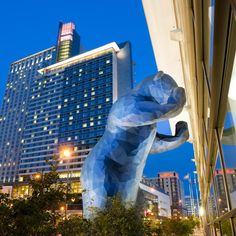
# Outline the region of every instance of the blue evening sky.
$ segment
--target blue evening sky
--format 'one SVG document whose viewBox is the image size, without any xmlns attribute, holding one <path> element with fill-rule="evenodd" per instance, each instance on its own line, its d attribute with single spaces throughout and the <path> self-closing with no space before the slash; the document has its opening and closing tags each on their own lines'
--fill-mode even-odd
<svg viewBox="0 0 236 236">
<path fill-rule="evenodd" d="M 113 41 L 118 43 L 129 40 L 132 45 L 133 60 L 135 64 L 134 71 L 134 80 L 136 84 L 147 76 L 156 73 L 157 69 L 154 57 L 146 22 L 141 2 L 141 0 L 69 0 L 65 1 L 61 0 L 42 0 L 38 1 L 26 0 L 12 0 L 10 1 L 1 1 L 0 27 L 1 31 L 0 44 L 0 100 L 2 101 L 7 75 L 10 63 L 16 60 L 36 52 L 52 46 L 56 44 L 56 40 L 59 21 L 67 22 L 71 21 L 76 24 L 77 30 L 81 37 L 82 44 L 86 51 Z M 179 148 L 159 155 L 153 155 L 149 157 L 144 171 L 144 176 L 153 177 L 160 171 L 177 171 L 182 178 L 188 172 L 192 173 L 195 168 L 191 158 L 193 158 L 193 150 L 191 144 L 186 143 Z M 165 131 L 166 125 L 160 128 Z M 187 183 L 185 183 L 185 189 L 187 189 Z"/>
</svg>

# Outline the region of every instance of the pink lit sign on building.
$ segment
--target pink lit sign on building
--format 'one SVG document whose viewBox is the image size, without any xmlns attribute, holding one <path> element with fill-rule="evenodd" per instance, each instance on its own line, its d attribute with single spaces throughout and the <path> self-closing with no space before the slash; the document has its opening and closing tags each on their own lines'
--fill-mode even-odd
<svg viewBox="0 0 236 236">
<path fill-rule="evenodd" d="M 75 30 L 75 25 L 72 23 L 65 23 L 67 24 L 63 24 L 61 30 L 60 34 L 60 38 L 59 41 L 61 42 L 67 40 L 72 40 L 73 38 L 73 30 Z"/>
</svg>

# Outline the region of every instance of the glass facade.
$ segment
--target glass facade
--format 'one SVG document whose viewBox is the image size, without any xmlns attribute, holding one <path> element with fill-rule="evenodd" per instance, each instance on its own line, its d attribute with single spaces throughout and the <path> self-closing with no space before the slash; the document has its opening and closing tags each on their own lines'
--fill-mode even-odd
<svg viewBox="0 0 236 236">
<path fill-rule="evenodd" d="M 59 22 L 58 46 L 57 44 L 57 61 L 62 61 L 71 57 L 79 54 L 80 50 L 80 38 L 79 34 L 75 31 L 75 25 L 71 22 L 63 24 Z"/>
<path fill-rule="evenodd" d="M 171 1 L 161 0 L 157 3 L 162 6 L 158 8 L 153 1 L 143 0 L 144 9 L 153 43 L 154 51 L 156 55 L 156 59 L 161 65 L 161 69 L 165 68 L 171 71 L 174 66 L 172 60 L 180 61 L 183 70 L 173 71 L 176 77 L 184 77 L 185 88 L 187 95 L 187 102 L 189 105 L 190 124 L 192 132 L 192 140 L 201 196 L 201 223 L 207 235 L 236 235 L 236 227 L 235 223 L 236 211 L 236 188 L 235 184 L 236 176 L 236 147 L 235 122 L 236 118 L 235 114 L 236 62 L 235 56 L 236 46 L 236 6 L 235 1 L 208 0 L 204 1 Z M 173 37 L 178 43 L 169 40 L 169 32 L 176 33 L 181 29 L 181 38 L 177 39 Z M 163 16 L 160 22 L 156 20 L 160 15 L 159 9 L 168 12 L 168 18 Z M 171 48 L 172 58 L 170 59 L 166 57 L 166 50 Z M 156 45 L 166 45 L 163 51 Z M 160 34 L 156 34 L 158 27 L 162 30 Z"/>
<path fill-rule="evenodd" d="M 21 150 L 24 143 L 23 132 L 24 134 L 26 118 L 28 113 L 28 102 L 30 94 L 32 90 L 32 84 L 34 79 L 38 74 L 38 70 L 54 63 L 56 59 L 56 51 L 55 47 L 53 47 L 22 59 L 11 64 L 2 106 L 0 112 L 0 182 L 13 182 L 17 181 L 18 167 L 21 156 Z"/>
<path fill-rule="evenodd" d="M 83 161 L 91 149 L 97 142 L 104 132 L 107 116 L 112 104 L 113 76 L 113 52 L 107 52 L 102 55 L 89 60 L 86 60 L 65 68 L 60 72 L 56 71 L 47 75 L 37 77 L 34 81 L 32 92 L 30 95 L 29 109 L 24 136 L 23 152 L 20 165 L 20 174 L 40 172 L 49 170 L 49 164 L 44 160 L 51 160 L 55 155 L 59 155 L 61 149 L 70 147 L 72 150 L 72 156 L 69 163 L 70 170 L 80 170 Z M 59 170 L 66 171 L 68 163 L 66 161 L 59 164 Z"/>
<path fill-rule="evenodd" d="M 46 139 L 45 141 L 48 145 L 48 149 L 43 152 L 51 153 L 49 149 L 52 145 L 52 136 L 55 135 L 55 126 L 54 122 L 57 117 L 52 116 L 53 104 L 58 103 L 57 99 L 59 99 L 57 96 L 59 90 L 56 79 L 50 80 L 42 80 L 38 71 L 39 70 L 55 63 L 58 57 L 57 53 L 63 51 L 60 48 L 60 42 L 67 40 L 69 36 L 70 46 L 66 49 L 68 55 L 60 59 L 66 59 L 79 53 L 80 47 L 80 38 L 76 31 L 73 23 L 68 23 L 66 24 L 60 23 L 58 38 L 58 45 L 29 56 L 14 62 L 10 66 L 4 98 L 0 113 L 0 183 L 10 183 L 18 181 L 19 164 L 21 157 L 29 154 L 29 152 L 25 152 L 25 147 L 29 148 L 29 139 L 35 142 L 35 146 L 39 147 L 38 152 L 43 151 L 42 147 L 38 145 L 39 140 Z M 42 133 L 37 127 L 38 123 L 46 125 Z M 43 136 L 49 133 L 46 132 L 47 124 L 52 128 L 51 133 L 46 137 Z M 41 109 L 45 98 L 48 101 L 45 110 Z M 34 131 L 35 137 L 33 135 L 29 136 L 27 132 L 30 128 Z M 32 124 L 27 122 L 33 117 L 34 120 Z M 40 109 L 40 115 L 34 112 Z M 38 103 L 37 102 L 39 98 L 43 100 Z"/>
<path fill-rule="evenodd" d="M 79 55 L 55 64 L 45 68 L 40 71 L 41 75 L 37 76 L 33 82 L 28 105 L 29 111 L 27 116 L 25 129 L 23 137 L 24 141 L 19 169 L 20 181 L 24 181 L 25 176 L 33 175 L 38 172 L 46 172 L 50 170 L 50 161 L 58 159 L 58 170 L 61 174 L 61 178 L 68 178 L 66 173 L 70 172 L 69 179 L 79 179 L 82 165 L 89 152 L 103 135 L 109 111 L 114 101 L 132 88 L 132 73 L 130 43 L 121 44 L 119 47 L 114 43 L 105 45 L 100 48 Z M 70 151 L 70 156 L 66 159 L 62 152 L 66 149 Z"/>
</svg>

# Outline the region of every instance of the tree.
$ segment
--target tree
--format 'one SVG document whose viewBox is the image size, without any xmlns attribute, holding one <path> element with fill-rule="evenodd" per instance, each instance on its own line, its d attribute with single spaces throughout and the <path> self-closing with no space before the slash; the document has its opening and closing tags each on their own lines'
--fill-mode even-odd
<svg viewBox="0 0 236 236">
<path fill-rule="evenodd" d="M 126 235 L 133 236 L 143 236 L 146 229 L 146 226 L 143 220 L 139 210 L 133 206 L 127 207 L 123 204 L 119 196 L 116 197 L 108 199 L 107 207 L 103 210 L 98 210 L 95 212 L 96 216 L 92 222 L 92 235 L 101 236 L 128 236 Z"/>
<path fill-rule="evenodd" d="M 191 218 L 189 219 L 167 219 L 162 222 L 162 227 L 161 225 L 162 230 L 162 234 L 167 236 L 171 235 L 180 236 L 187 236 L 191 234 L 192 234 L 194 229 L 198 222 Z"/>
<path fill-rule="evenodd" d="M 12 218 L 13 212 L 12 207 L 12 203 L 7 194 L 4 194 L 0 193 L 0 235 L 3 236 L 9 236 L 13 235 L 13 222 Z"/>
<path fill-rule="evenodd" d="M 71 218 L 60 221 L 57 228 L 57 232 L 63 236 L 90 236 L 91 234 L 91 222 L 85 219 L 75 216 L 71 217 Z"/>
</svg>

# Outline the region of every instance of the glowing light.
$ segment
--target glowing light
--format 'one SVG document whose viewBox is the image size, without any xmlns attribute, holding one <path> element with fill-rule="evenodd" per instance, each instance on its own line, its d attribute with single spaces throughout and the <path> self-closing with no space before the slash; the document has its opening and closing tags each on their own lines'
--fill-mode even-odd
<svg viewBox="0 0 236 236">
<path fill-rule="evenodd" d="M 60 212 L 61 210 L 63 212 L 65 209 L 64 205 L 63 207 L 62 205 L 60 208 Z"/>
<path fill-rule="evenodd" d="M 37 174 L 33 177 L 37 180 L 39 180 L 41 177 L 41 175 L 39 174 Z"/>
<path fill-rule="evenodd" d="M 202 217 L 205 213 L 205 211 L 203 207 L 201 206 L 200 205 L 199 212 L 199 216 Z"/>
<path fill-rule="evenodd" d="M 65 157 L 69 158 L 71 155 L 71 154 L 70 150 L 66 149 L 63 151 L 64 158 Z"/>
</svg>

